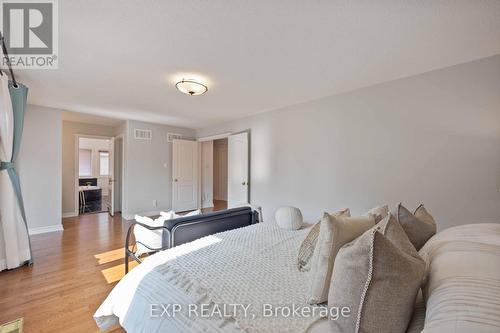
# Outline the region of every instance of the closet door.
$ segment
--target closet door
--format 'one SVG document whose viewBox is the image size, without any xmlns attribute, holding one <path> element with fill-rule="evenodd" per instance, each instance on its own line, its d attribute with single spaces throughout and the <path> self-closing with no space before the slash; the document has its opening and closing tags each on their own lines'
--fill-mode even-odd
<svg viewBox="0 0 500 333">
<path fill-rule="evenodd" d="M 172 210 L 177 212 L 182 211 L 193 210 L 198 208 L 198 170 L 199 166 L 198 161 L 198 149 L 199 143 L 195 141 L 181 140 L 173 140 L 173 147 L 172 190 Z"/>
<path fill-rule="evenodd" d="M 244 132 L 228 136 L 228 190 L 227 194 L 228 200 L 228 209 L 239 205 L 249 203 L 249 149 L 248 132 Z"/>
</svg>

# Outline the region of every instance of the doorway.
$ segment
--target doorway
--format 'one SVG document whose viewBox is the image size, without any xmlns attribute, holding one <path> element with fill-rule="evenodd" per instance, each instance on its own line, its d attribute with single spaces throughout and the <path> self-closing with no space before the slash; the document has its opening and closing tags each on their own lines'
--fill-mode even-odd
<svg viewBox="0 0 500 333">
<path fill-rule="evenodd" d="M 235 207 L 249 203 L 249 133 L 248 131 L 238 133 L 200 139 L 201 143 L 201 189 L 200 194 L 203 211 L 217 211 Z"/>
<path fill-rule="evenodd" d="M 221 138 L 213 141 L 213 187 L 212 191 L 213 203 L 213 210 L 220 210 L 227 209 L 227 205 L 228 171 L 228 138 Z"/>
<path fill-rule="evenodd" d="M 104 137 L 80 135 L 76 135 L 76 152 L 75 156 L 76 174 L 75 190 L 76 194 L 76 200 L 75 204 L 78 209 L 78 215 L 97 213 L 108 211 L 113 217 L 116 206 L 121 212 L 122 172 L 123 150 L 123 137 L 116 140 L 111 137 Z M 119 178 L 114 178 L 116 173 Z"/>
</svg>

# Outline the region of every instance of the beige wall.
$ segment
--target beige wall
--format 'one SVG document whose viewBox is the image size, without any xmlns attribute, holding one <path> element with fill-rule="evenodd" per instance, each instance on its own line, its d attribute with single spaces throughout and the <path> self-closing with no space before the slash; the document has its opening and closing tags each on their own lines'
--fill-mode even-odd
<svg viewBox="0 0 500 333">
<path fill-rule="evenodd" d="M 228 149 L 227 138 L 222 139 L 214 140 L 213 156 L 214 160 L 213 167 L 213 185 L 213 196 L 215 200 L 223 200 L 227 201 L 227 188 L 228 172 L 227 168 L 228 158 Z"/>
<path fill-rule="evenodd" d="M 288 205 L 299 207 L 308 221 L 317 221 L 325 210 L 330 212 L 350 206 L 354 213 L 361 213 L 376 205 L 387 203 L 393 205 L 401 201 L 412 210 L 422 201 L 435 216 L 440 229 L 459 224 L 500 221 L 500 55 L 481 60 L 386 83 L 343 94 L 293 106 L 197 131 L 198 138 L 228 131 L 251 130 L 251 203 L 263 206 L 264 220 L 272 220 L 277 207 Z"/>
<path fill-rule="evenodd" d="M 116 127 L 91 124 L 63 121 L 62 130 L 63 134 L 62 139 L 62 207 L 63 215 L 68 215 L 73 214 L 77 211 L 77 207 L 75 207 L 75 173 L 76 169 L 75 164 L 75 150 L 76 134 L 92 135 L 101 136 L 113 137 L 117 131 Z"/>
<path fill-rule="evenodd" d="M 62 128 L 61 111 L 57 109 L 28 105 L 25 120 L 19 156 L 17 162 L 29 230 L 33 233 L 62 230 L 61 217 L 61 169 L 62 153 L 61 148 Z"/>
</svg>

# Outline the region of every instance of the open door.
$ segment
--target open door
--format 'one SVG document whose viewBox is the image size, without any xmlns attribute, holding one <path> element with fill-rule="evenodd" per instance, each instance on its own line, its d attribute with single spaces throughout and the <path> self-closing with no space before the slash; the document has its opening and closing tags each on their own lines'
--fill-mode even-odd
<svg viewBox="0 0 500 333">
<path fill-rule="evenodd" d="M 115 192 L 114 185 L 115 181 L 114 176 L 114 150 L 115 140 L 116 139 L 112 138 L 109 140 L 108 159 L 109 163 L 108 168 L 108 187 L 109 199 L 107 205 L 108 205 L 107 209 L 110 215 L 114 217 L 115 210 L 114 203 L 115 197 L 114 199 Z"/>
<path fill-rule="evenodd" d="M 198 155 L 199 143 L 195 141 L 183 140 L 173 140 L 173 150 L 172 187 L 173 191 L 172 196 L 172 210 L 177 212 L 182 211 L 194 210 L 198 208 L 198 176 L 199 172 Z"/>
<path fill-rule="evenodd" d="M 228 136 L 228 190 L 227 194 L 228 200 L 228 208 L 232 208 L 242 204 L 246 204 L 249 203 L 249 148 L 248 131 Z"/>
</svg>

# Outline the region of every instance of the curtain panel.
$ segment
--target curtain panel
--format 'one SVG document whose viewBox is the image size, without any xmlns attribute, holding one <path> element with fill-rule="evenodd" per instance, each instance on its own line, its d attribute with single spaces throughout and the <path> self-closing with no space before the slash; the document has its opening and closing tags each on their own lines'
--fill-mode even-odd
<svg viewBox="0 0 500 333">
<path fill-rule="evenodd" d="M 15 87 L 8 79 L 7 75 L 3 74 L 0 78 L 0 270 L 15 268 L 27 263 L 32 264 L 32 256 L 27 224 L 19 177 L 16 171 L 15 162 L 19 152 L 26 108 L 28 88 L 20 83 Z"/>
</svg>

